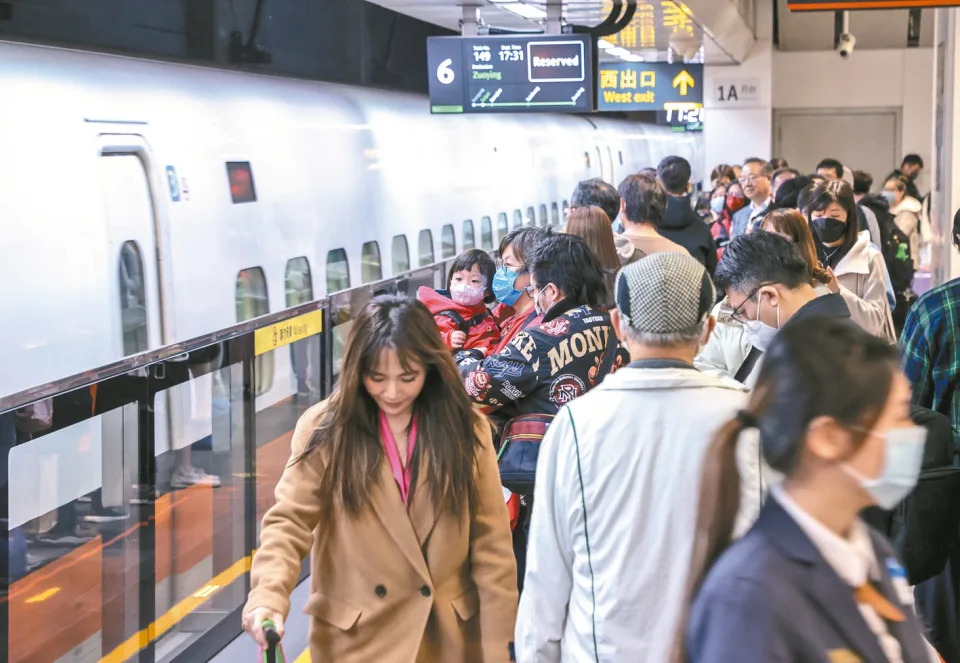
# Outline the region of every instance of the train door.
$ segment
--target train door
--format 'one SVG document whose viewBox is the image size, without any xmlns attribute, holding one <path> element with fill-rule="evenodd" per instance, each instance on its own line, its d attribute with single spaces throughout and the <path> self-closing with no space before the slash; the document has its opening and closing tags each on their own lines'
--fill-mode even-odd
<svg viewBox="0 0 960 663">
<path fill-rule="evenodd" d="M 144 162 L 136 153 L 126 152 L 101 151 L 97 164 L 107 230 L 110 267 L 113 282 L 114 342 L 122 357 L 137 354 L 162 345 L 155 217 L 153 203 Z M 104 414 L 101 445 L 103 478 L 101 499 L 103 507 L 122 512 L 126 505 L 125 489 L 136 482 L 139 455 L 136 421 L 123 421 L 127 417 L 137 417 L 136 409 L 125 409 Z"/>
<path fill-rule="evenodd" d="M 115 267 L 115 283 L 114 296 L 118 297 L 115 309 L 119 317 L 116 327 L 123 356 L 129 356 L 162 345 L 159 299 L 159 275 L 157 259 L 156 228 L 152 198 L 143 162 L 137 154 L 118 152 L 105 152 L 98 158 L 98 166 L 104 207 L 107 223 L 111 259 Z"/>
</svg>

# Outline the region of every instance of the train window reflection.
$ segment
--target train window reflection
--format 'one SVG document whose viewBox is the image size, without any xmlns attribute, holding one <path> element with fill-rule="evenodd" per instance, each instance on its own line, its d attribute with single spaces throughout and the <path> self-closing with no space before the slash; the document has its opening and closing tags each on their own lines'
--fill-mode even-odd
<svg viewBox="0 0 960 663">
<path fill-rule="evenodd" d="M 497 229 L 497 237 L 498 241 L 503 239 L 507 235 L 509 231 L 508 218 L 506 213 L 502 212 L 498 214 Z"/>
<path fill-rule="evenodd" d="M 434 255 L 434 250 L 431 230 L 420 230 L 418 241 L 418 250 L 419 266 L 427 266 L 433 264 L 435 260 Z"/>
<path fill-rule="evenodd" d="M 520 210 L 514 210 L 513 217 L 513 227 L 514 229 L 522 227 L 523 223 L 523 216 Z"/>
<path fill-rule="evenodd" d="M 308 259 L 304 257 L 297 257 L 288 261 L 286 266 L 285 277 L 286 307 L 290 308 L 311 301 L 313 297 L 311 272 Z"/>
<path fill-rule="evenodd" d="M 269 306 L 266 281 L 263 270 L 258 266 L 240 271 L 237 277 L 235 298 L 237 321 L 240 322 L 265 315 L 269 312 Z M 255 357 L 256 395 L 262 395 L 269 390 L 273 382 L 274 364 L 273 350 Z"/>
<path fill-rule="evenodd" d="M 147 325 L 145 285 L 142 257 L 136 241 L 127 241 L 121 247 L 118 264 L 121 321 L 124 357 L 145 351 L 148 347 L 148 329 Z"/>
<path fill-rule="evenodd" d="M 395 275 L 403 273 L 410 270 L 410 262 L 408 244 L 405 235 L 398 235 L 393 238 L 391 251 L 392 261 L 392 274 Z"/>
<path fill-rule="evenodd" d="M 441 236 L 441 258 L 445 259 L 453 257 L 456 255 L 456 247 L 455 232 L 453 226 L 449 224 L 443 226 Z"/>
<path fill-rule="evenodd" d="M 551 225 L 556 226 L 560 224 L 559 210 L 558 205 L 555 201 L 551 205 L 551 217 L 550 221 Z"/>
<path fill-rule="evenodd" d="M 371 241 L 363 244 L 361 252 L 361 283 L 367 283 L 381 280 L 382 276 L 382 272 L 380 254 L 378 245 L 376 241 Z"/>
<path fill-rule="evenodd" d="M 349 289 L 350 285 L 348 258 L 345 250 L 341 248 L 329 251 L 327 255 L 326 268 L 327 294 Z"/>
<path fill-rule="evenodd" d="M 463 223 L 463 244 L 462 248 L 465 250 L 475 248 L 475 240 L 474 225 L 472 220 L 465 220 Z"/>
<path fill-rule="evenodd" d="M 481 248 L 485 250 L 492 250 L 494 242 L 492 224 L 491 218 L 488 215 L 481 218 Z"/>
<path fill-rule="evenodd" d="M 583 156 L 586 170 L 587 169 L 589 169 L 591 165 L 589 152 L 584 152 Z"/>
</svg>

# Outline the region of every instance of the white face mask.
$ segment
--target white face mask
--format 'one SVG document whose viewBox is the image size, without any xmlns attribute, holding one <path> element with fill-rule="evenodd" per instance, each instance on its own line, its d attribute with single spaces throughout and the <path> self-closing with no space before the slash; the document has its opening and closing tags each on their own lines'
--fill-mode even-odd
<svg viewBox="0 0 960 663">
<path fill-rule="evenodd" d="M 450 285 L 450 296 L 453 301 L 464 306 L 475 306 L 483 301 L 485 294 L 485 287 L 473 287 L 464 283 L 456 283 Z"/>
<path fill-rule="evenodd" d="M 927 429 L 921 426 L 889 429 L 883 434 L 884 446 L 884 464 L 879 476 L 872 478 L 865 477 L 857 471 L 845 464 L 840 466 L 842 470 L 857 481 L 879 507 L 889 510 L 893 508 L 907 496 L 916 485 L 921 468 L 927 433 Z M 868 435 L 878 435 L 872 432 Z"/>
<path fill-rule="evenodd" d="M 760 308 L 762 301 L 762 295 L 758 291 L 757 316 L 756 320 L 746 322 L 744 332 L 749 342 L 760 351 L 766 351 L 773 339 L 778 333 L 780 326 L 780 313 L 779 302 L 777 306 L 777 323 L 778 327 L 774 328 L 760 321 Z"/>
</svg>

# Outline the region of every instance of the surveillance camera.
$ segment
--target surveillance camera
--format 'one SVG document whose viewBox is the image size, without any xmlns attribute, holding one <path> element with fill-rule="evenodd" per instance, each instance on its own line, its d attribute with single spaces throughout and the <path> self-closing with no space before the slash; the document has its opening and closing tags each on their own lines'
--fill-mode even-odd
<svg viewBox="0 0 960 663">
<path fill-rule="evenodd" d="M 856 42 L 856 37 L 852 34 L 848 33 L 844 33 L 840 36 L 837 50 L 842 58 L 847 58 L 854 50 Z"/>
</svg>

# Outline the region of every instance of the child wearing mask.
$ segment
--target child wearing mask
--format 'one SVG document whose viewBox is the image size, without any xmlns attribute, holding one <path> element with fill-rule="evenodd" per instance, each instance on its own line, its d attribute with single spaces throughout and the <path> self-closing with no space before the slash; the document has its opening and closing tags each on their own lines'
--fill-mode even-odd
<svg viewBox="0 0 960 663">
<path fill-rule="evenodd" d="M 476 360 L 485 357 L 500 339 L 500 330 L 494 317 L 488 309 L 486 304 L 494 301 L 492 283 L 496 268 L 494 261 L 485 251 L 478 249 L 469 249 L 457 256 L 450 268 L 446 290 L 437 290 L 427 287 L 418 288 L 417 297 L 433 315 L 445 344 L 458 354 L 469 352 Z"/>
</svg>

